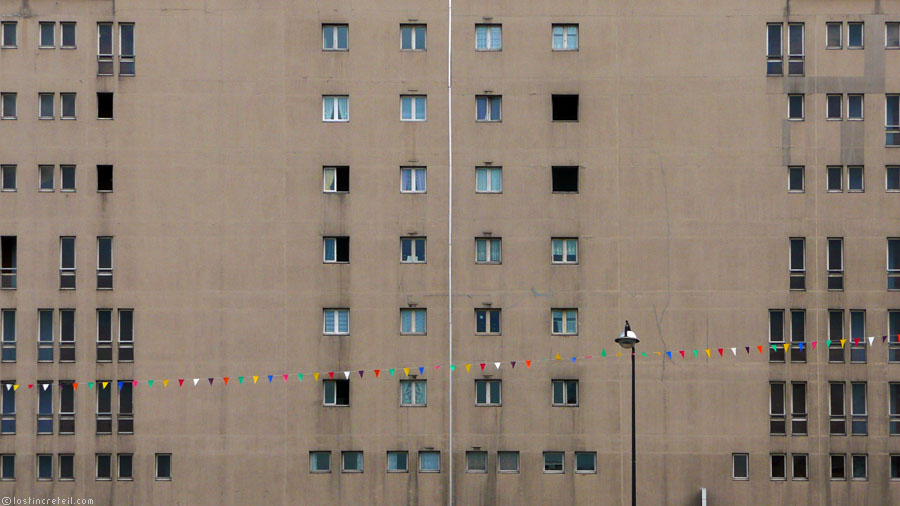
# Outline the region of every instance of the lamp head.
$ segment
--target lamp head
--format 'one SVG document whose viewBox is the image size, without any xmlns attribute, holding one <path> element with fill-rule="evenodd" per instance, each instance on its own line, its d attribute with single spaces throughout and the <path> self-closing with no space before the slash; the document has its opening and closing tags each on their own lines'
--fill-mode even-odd
<svg viewBox="0 0 900 506">
<path fill-rule="evenodd" d="M 620 335 L 615 341 L 624 349 L 633 349 L 636 344 L 640 342 L 635 333 L 631 330 L 629 322 L 626 319 L 624 331 Z"/>
</svg>

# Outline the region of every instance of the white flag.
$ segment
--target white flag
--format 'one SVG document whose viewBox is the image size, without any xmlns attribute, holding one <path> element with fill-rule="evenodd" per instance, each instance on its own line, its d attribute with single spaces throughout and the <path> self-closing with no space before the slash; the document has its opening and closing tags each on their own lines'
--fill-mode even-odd
<svg viewBox="0 0 900 506">
<path fill-rule="evenodd" d="M 344 371 L 345 379 L 349 379 L 350 371 Z"/>
<path fill-rule="evenodd" d="M 500 368 L 501 362 L 495 362 L 494 364 L 497 370 L 498 369 Z"/>
<path fill-rule="evenodd" d="M 194 378 L 193 380 L 194 386 L 198 386 L 197 385 L 199 381 L 199 378 Z"/>
<path fill-rule="evenodd" d="M 736 356 L 736 348 L 734 347 L 732 347 L 731 350 L 734 356 Z"/>
</svg>

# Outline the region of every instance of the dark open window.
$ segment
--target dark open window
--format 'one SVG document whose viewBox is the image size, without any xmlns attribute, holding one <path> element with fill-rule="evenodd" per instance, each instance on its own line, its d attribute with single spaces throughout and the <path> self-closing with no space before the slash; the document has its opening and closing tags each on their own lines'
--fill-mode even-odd
<svg viewBox="0 0 900 506">
<path fill-rule="evenodd" d="M 97 192 L 113 192 L 113 165 L 97 165 Z"/>
<path fill-rule="evenodd" d="M 552 95 L 553 121 L 578 121 L 578 111 L 579 95 Z"/>
<path fill-rule="evenodd" d="M 578 193 L 578 166 L 554 166 L 552 169 L 552 192 L 567 192 Z"/>
<path fill-rule="evenodd" d="M 113 119 L 113 93 L 105 92 L 97 92 L 98 115 L 98 119 Z"/>
</svg>

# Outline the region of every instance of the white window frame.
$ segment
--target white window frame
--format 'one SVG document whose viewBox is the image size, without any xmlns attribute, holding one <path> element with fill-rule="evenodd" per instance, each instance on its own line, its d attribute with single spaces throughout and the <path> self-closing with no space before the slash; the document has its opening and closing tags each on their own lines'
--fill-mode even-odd
<svg viewBox="0 0 900 506">
<path fill-rule="evenodd" d="M 401 237 L 401 243 L 400 247 L 401 257 L 401 263 L 423 264 L 427 262 L 427 238 L 423 236 L 410 236 L 406 237 Z M 410 248 L 411 256 L 406 258 L 403 257 L 403 241 L 410 241 Z M 423 240 L 424 247 L 425 251 L 421 260 L 417 250 L 416 245 L 418 240 Z"/>
<path fill-rule="evenodd" d="M 805 166 L 799 165 L 789 165 L 788 168 L 788 173 L 789 177 L 788 182 L 788 193 L 805 193 Z M 791 170 L 799 170 L 800 173 L 801 187 L 800 189 L 791 189 Z"/>
<path fill-rule="evenodd" d="M 488 471 L 488 452 L 483 450 L 468 450 L 465 452 L 466 462 L 466 467 L 465 472 L 471 474 L 486 474 Z M 481 469 L 474 468 L 470 466 L 470 456 L 474 456 L 477 455 L 482 456 L 484 460 L 484 467 Z"/>
<path fill-rule="evenodd" d="M 364 452 L 359 450 L 346 450 L 341 452 L 341 473 L 354 474 L 360 474 L 364 473 Z M 359 454 L 359 469 L 348 469 L 346 466 L 346 461 L 345 457 L 350 455 L 349 454 Z"/>
<path fill-rule="evenodd" d="M 863 21 L 849 21 L 846 23 L 847 27 L 847 50 L 860 50 L 864 49 L 865 45 L 865 25 Z M 852 25 L 861 25 L 860 45 L 856 46 L 852 46 L 851 44 L 850 29 Z"/>
<path fill-rule="evenodd" d="M 427 392 L 427 380 L 417 379 L 400 380 L 400 407 L 426 407 L 428 395 Z M 416 387 L 417 384 L 421 384 L 425 386 L 425 398 L 424 402 L 420 402 L 417 398 Z M 409 386 L 411 393 L 411 403 L 403 403 L 403 390 L 404 386 Z"/>
<path fill-rule="evenodd" d="M 323 382 L 323 406 L 330 407 L 345 407 L 350 406 L 349 391 L 349 380 L 331 379 L 325 379 Z M 337 388 L 338 382 L 347 382 L 348 386 L 348 396 L 346 404 L 337 404 Z M 333 388 L 334 398 L 330 402 L 327 398 L 327 391 L 326 384 L 334 384 Z"/>
<path fill-rule="evenodd" d="M 788 96 L 788 100 L 787 121 L 805 121 L 805 94 L 797 93 L 789 93 Z M 799 96 L 801 98 L 800 105 L 801 110 L 799 117 L 791 117 L 791 98 Z"/>
<path fill-rule="evenodd" d="M 323 114 L 322 118 L 323 122 L 333 122 L 337 123 L 344 122 L 349 122 L 350 118 L 350 112 L 349 95 L 323 95 L 322 100 Z M 344 119 L 339 118 L 339 104 L 341 99 L 346 99 L 347 103 L 347 117 Z M 332 109 L 333 119 L 328 118 L 328 113 L 326 110 L 326 103 L 327 99 L 332 99 Z"/>
<path fill-rule="evenodd" d="M 865 116 L 865 94 L 861 93 L 847 93 L 847 102 L 846 117 L 848 121 L 863 121 Z M 850 109 L 850 105 L 851 97 L 860 97 L 860 117 L 851 117 Z"/>
<path fill-rule="evenodd" d="M 886 141 L 885 145 L 891 147 L 900 146 L 900 140 L 895 140 L 895 143 L 891 144 L 887 143 L 887 136 L 900 137 L 900 95 L 896 94 L 888 93 L 885 96 L 885 108 L 884 115 L 885 119 Z M 890 98 L 896 98 L 898 102 L 897 124 L 888 124 L 888 109 L 889 105 L 888 100 Z"/>
<path fill-rule="evenodd" d="M 487 378 L 483 379 L 475 379 L 475 406 L 481 407 L 490 406 L 502 406 L 502 381 L 499 379 L 490 379 Z M 477 390 L 479 384 L 485 384 L 485 402 L 481 403 L 478 402 Z M 492 398 L 490 384 L 496 383 L 500 386 L 497 390 L 497 396 L 500 397 L 496 400 Z"/>
<path fill-rule="evenodd" d="M 59 33 L 59 38 L 60 42 L 59 45 L 60 49 L 77 49 L 77 22 L 71 21 L 61 21 L 59 24 L 60 28 Z M 76 38 L 76 43 L 71 45 L 66 45 L 64 41 L 64 26 L 72 26 L 75 31 L 73 34 Z"/>
<path fill-rule="evenodd" d="M 748 453 L 732 453 L 732 480 L 739 481 L 749 481 L 750 477 L 750 461 Z M 740 456 L 744 458 L 746 463 L 746 476 L 742 476 L 740 477 L 736 475 L 736 458 Z"/>
<path fill-rule="evenodd" d="M 497 472 L 500 474 L 519 474 L 521 466 L 520 463 L 520 451 L 509 451 L 501 450 L 497 452 Z M 501 458 L 501 454 L 514 454 L 516 458 L 515 459 L 516 465 L 515 469 L 503 469 L 501 466 L 502 459 Z"/>
<path fill-rule="evenodd" d="M 490 308 L 475 308 L 475 331 L 476 335 L 502 335 L 502 315 L 500 309 Z M 485 321 L 485 331 L 480 333 L 477 329 L 478 313 L 481 312 L 486 312 Z M 498 319 L 498 324 L 499 332 L 492 332 L 490 329 L 490 314 L 496 314 Z"/>
<path fill-rule="evenodd" d="M 843 22 L 832 22 L 830 21 L 825 23 L 826 31 L 825 36 L 826 50 L 839 50 L 843 48 Z M 837 34 L 838 32 L 838 45 L 829 45 L 828 37 L 829 35 L 829 28 L 832 26 L 838 26 Z"/>
<path fill-rule="evenodd" d="M 345 237 L 343 236 L 327 236 L 323 238 L 323 263 L 333 264 L 332 263 L 338 264 L 342 264 L 349 263 L 349 260 L 346 261 L 342 260 L 341 261 L 337 260 L 337 249 L 338 239 Z M 330 240 L 334 243 L 333 250 L 334 258 L 330 259 L 327 256 L 327 252 L 328 250 L 327 245 Z M 349 248 L 349 237 L 348 239 L 348 250 Z"/>
<path fill-rule="evenodd" d="M 56 22 L 52 21 L 39 21 L 38 34 L 39 41 L 38 48 L 40 49 L 56 49 Z M 43 39 L 43 29 L 46 24 L 52 26 L 51 35 L 53 39 L 49 45 L 44 43 L 46 42 Z"/>
<path fill-rule="evenodd" d="M 898 40 L 900 40 L 900 22 L 895 22 L 889 21 L 885 23 L 885 32 L 884 30 L 885 38 L 885 49 L 889 49 L 893 50 L 896 49 L 900 49 L 900 42 L 896 45 L 888 45 L 888 29 L 892 26 L 897 29 L 898 33 Z"/>
<path fill-rule="evenodd" d="M 850 481 L 868 481 L 869 476 L 868 473 L 868 454 L 851 454 L 850 465 Z M 854 459 L 857 457 L 862 457 L 863 461 L 865 464 L 865 475 L 862 477 L 855 477 L 855 470 Z M 845 462 L 845 475 L 846 473 L 846 460 Z"/>
<path fill-rule="evenodd" d="M 434 450 L 420 450 L 418 456 L 417 468 L 419 473 L 441 473 L 441 452 Z M 422 466 L 423 459 L 422 458 L 422 454 L 437 454 L 438 469 L 423 469 Z"/>
<path fill-rule="evenodd" d="M 322 40 L 323 42 L 322 51 L 349 51 L 349 25 L 345 23 L 322 23 Z M 346 41 L 347 46 L 343 48 L 338 47 L 339 37 L 339 28 L 346 28 L 347 32 Z M 328 27 L 332 28 L 332 48 L 326 48 L 325 37 L 325 31 Z"/>
<path fill-rule="evenodd" d="M 861 193 L 865 192 L 865 167 L 862 165 L 848 165 L 846 170 L 847 186 L 847 193 Z M 861 181 L 862 187 L 858 189 L 851 188 L 851 169 L 856 169 L 854 168 L 859 168 L 861 172 L 862 176 Z"/>
<path fill-rule="evenodd" d="M 7 120 L 13 120 L 17 119 L 17 92 L 2 92 L 0 95 L 0 106 L 2 115 L 0 118 Z M 7 97 L 12 97 L 15 103 L 14 106 L 14 110 L 12 115 L 5 115 L 5 104 Z"/>
<path fill-rule="evenodd" d="M 892 241 L 897 243 L 897 247 L 900 248 L 900 237 L 888 237 L 886 247 L 886 269 L 888 278 L 893 278 L 900 277 L 900 268 L 894 269 L 890 269 L 890 245 Z"/>
<path fill-rule="evenodd" d="M 805 75 L 805 24 L 801 22 L 789 22 L 787 28 L 787 48 L 788 62 L 787 75 Z M 795 26 L 799 26 L 801 30 L 801 47 L 799 53 L 791 53 L 790 40 L 790 36 L 791 28 Z M 803 64 L 804 72 L 800 73 L 794 73 L 790 71 L 790 64 L 793 62 L 800 62 Z"/>
<path fill-rule="evenodd" d="M 400 95 L 400 120 L 404 122 L 425 122 L 427 119 L 427 95 Z M 408 119 L 403 116 L 403 106 L 404 100 L 408 100 L 410 103 L 410 111 L 411 115 Z M 420 103 L 424 112 L 421 119 L 416 118 Z"/>
<path fill-rule="evenodd" d="M 101 276 L 106 277 L 113 278 L 114 274 L 114 236 L 97 236 L 97 274 L 98 280 Z M 110 267 L 100 267 L 100 242 L 104 239 L 108 239 L 110 244 Z M 103 290 L 110 290 L 113 288 L 100 288 L 98 285 L 98 289 Z M 75 191 L 73 190 L 65 190 L 68 191 Z"/>
<path fill-rule="evenodd" d="M 17 165 L 13 164 L 2 164 L 0 167 L 0 177 L 2 177 L 5 184 L 5 174 L 6 170 L 12 170 L 14 174 L 13 188 L 7 188 L 4 186 L 0 191 L 5 192 L 17 192 L 17 180 L 18 176 Z"/>
<path fill-rule="evenodd" d="M 491 95 L 485 94 L 483 95 L 476 95 L 476 123 L 497 123 L 502 122 L 503 112 L 503 108 L 502 95 Z M 477 104 L 480 99 L 486 100 L 485 117 L 480 119 L 478 116 L 478 108 Z M 500 105 L 499 110 L 499 118 L 493 118 L 491 114 L 492 104 L 494 100 L 498 100 Z"/>
<path fill-rule="evenodd" d="M 0 25 L 0 29 L 2 29 L 2 33 L 0 33 L 0 41 L 2 41 L 2 48 L 18 48 L 18 27 L 16 21 L 3 21 Z M 9 45 L 5 44 L 6 36 L 6 31 L 8 26 L 15 26 L 15 37 L 16 39 L 13 45 Z"/>
<path fill-rule="evenodd" d="M 59 246 L 60 272 L 61 277 L 75 277 L 77 274 L 77 247 L 76 236 L 60 236 L 59 240 L 60 248 Z M 73 245 L 73 267 L 63 267 L 63 239 L 72 239 Z M 59 289 L 71 290 L 76 288 L 62 288 Z"/>
<path fill-rule="evenodd" d="M 572 336 L 578 335 L 578 308 L 551 308 L 551 335 Z M 558 332 L 554 331 L 553 320 L 556 312 L 559 312 L 562 319 L 561 330 Z M 575 312 L 575 329 L 571 331 L 568 328 L 568 317 L 571 312 Z"/>
<path fill-rule="evenodd" d="M 889 186 L 890 182 L 889 173 L 892 171 L 897 171 L 898 181 L 900 181 L 900 166 L 896 165 L 885 165 L 885 191 L 889 193 L 893 193 L 900 192 L 900 184 L 896 188 L 892 188 Z"/>
<path fill-rule="evenodd" d="M 39 99 L 38 104 L 39 108 L 38 115 L 39 120 L 55 120 L 55 93 L 51 93 L 39 92 Z M 43 109 L 43 98 L 49 96 L 51 100 L 50 109 L 50 114 L 45 116 Z"/>
<path fill-rule="evenodd" d="M 542 470 L 544 474 L 565 474 L 565 451 L 543 451 L 542 454 Z M 547 456 L 551 454 L 562 454 L 562 466 L 560 470 L 547 470 Z"/>
<path fill-rule="evenodd" d="M 553 23 L 551 29 L 551 49 L 554 51 L 578 51 L 580 42 L 579 24 L 575 23 Z M 563 38 L 562 43 L 562 47 L 555 47 L 554 42 L 554 30 L 558 27 L 562 29 L 562 34 Z M 571 26 L 575 28 L 575 47 L 569 47 L 569 37 L 568 30 Z"/>
<path fill-rule="evenodd" d="M 115 75 L 114 63 L 115 41 L 115 27 L 113 22 L 101 21 L 97 23 L 97 45 L 98 75 Z M 110 53 L 101 53 L 100 43 L 101 39 L 101 27 L 108 26 L 110 27 Z M 112 70 L 108 73 L 101 73 L 100 68 L 103 63 L 107 63 Z"/>
<path fill-rule="evenodd" d="M 112 481 L 113 471 L 113 461 L 111 453 L 95 453 L 95 464 L 94 468 L 95 472 L 95 481 Z M 106 476 L 102 477 L 99 474 L 99 462 L 100 458 L 106 456 L 109 460 L 109 475 L 107 478 Z"/>
<path fill-rule="evenodd" d="M 423 166 L 401 166 L 400 191 L 402 193 L 408 194 L 415 193 L 427 193 L 427 168 Z M 403 175 L 407 170 L 410 174 L 410 182 L 411 190 L 403 190 Z M 421 190 L 420 188 L 420 183 L 421 181 Z"/>
<path fill-rule="evenodd" d="M 312 474 L 326 474 L 331 473 L 332 466 L 331 461 L 331 456 L 332 452 L 327 450 L 314 450 L 309 452 L 309 472 Z M 324 454 L 328 455 L 328 467 L 326 470 L 318 469 L 313 469 L 313 456 L 323 454 Z M 318 459 L 315 460 L 318 461 Z"/>
<path fill-rule="evenodd" d="M 350 335 L 350 319 L 349 308 L 325 308 L 323 311 L 323 335 Z M 347 315 L 347 332 L 339 332 L 339 320 L 341 311 L 345 311 Z M 334 323 L 334 327 L 333 331 L 329 332 L 327 326 L 327 322 L 325 314 L 332 311 L 334 317 L 333 321 Z"/>
<path fill-rule="evenodd" d="M 809 481 L 809 458 L 808 454 L 797 454 L 791 453 L 791 481 Z M 803 476 L 796 476 L 797 468 L 795 461 L 796 458 L 802 458 L 805 462 L 804 468 L 805 472 Z"/>
<path fill-rule="evenodd" d="M 122 62 L 134 64 L 136 55 L 136 30 L 134 29 L 135 23 L 131 22 L 118 22 L 119 62 L 119 74 L 122 76 L 132 76 L 136 73 L 128 73 L 122 72 Z M 133 49 L 131 54 L 126 54 L 123 49 L 122 32 L 123 34 L 122 26 L 132 26 L 132 41 Z"/>
<path fill-rule="evenodd" d="M 784 41 L 784 24 L 780 22 L 776 23 L 766 23 L 766 48 L 765 48 L 767 63 L 767 76 L 785 75 L 785 61 L 784 56 L 785 52 Z M 770 38 L 770 26 L 777 26 L 779 29 L 779 45 L 780 53 L 776 54 L 769 54 Z M 773 74 L 768 72 L 768 67 L 770 63 L 779 63 L 781 68 L 781 72 Z"/>
<path fill-rule="evenodd" d="M 579 242 L 577 237 L 555 237 L 551 239 L 551 264 L 563 264 L 574 265 L 579 263 L 579 248 L 580 250 Z M 554 260 L 553 255 L 553 246 L 556 241 L 562 241 L 562 259 L 558 261 Z M 575 240 L 575 260 L 571 261 L 567 260 L 570 240 Z"/>
<path fill-rule="evenodd" d="M 427 334 L 427 310 L 424 308 L 401 308 L 400 311 L 401 323 L 400 325 L 401 335 L 423 335 Z M 411 326 L 409 331 L 403 331 L 403 313 L 410 313 L 410 318 Z M 425 315 L 425 328 L 421 329 L 417 328 L 417 314 L 420 312 Z"/>
<path fill-rule="evenodd" d="M 61 120 L 73 120 L 77 119 L 77 100 L 76 102 L 77 94 L 75 93 L 68 92 L 60 93 L 60 112 L 59 116 Z M 65 100 L 69 98 L 71 97 L 73 104 L 73 108 L 76 113 L 70 116 L 65 114 L 65 105 L 64 107 Z"/>
<path fill-rule="evenodd" d="M 579 381 L 576 379 L 555 379 L 551 381 L 551 406 L 556 407 L 578 407 L 580 404 L 580 394 Z M 573 382 L 576 386 L 576 403 L 568 403 L 568 385 Z M 554 389 L 556 384 L 562 384 L 563 388 L 563 397 L 562 402 L 557 402 L 554 396 Z"/>
<path fill-rule="evenodd" d="M 826 99 L 825 103 L 826 107 L 825 115 L 826 121 L 840 121 L 843 119 L 844 103 L 844 99 L 843 94 L 839 93 L 826 93 Z M 829 106 L 830 106 L 829 102 L 832 97 L 838 97 L 839 105 L 836 117 L 830 115 Z"/>
<path fill-rule="evenodd" d="M 501 238 L 493 237 L 475 237 L 475 264 L 502 264 L 502 242 Z M 478 247 L 479 243 L 484 243 L 485 260 L 478 260 Z M 495 243 L 499 244 L 498 248 L 499 256 L 496 260 L 492 258 L 493 244 Z"/>
<path fill-rule="evenodd" d="M 419 23 L 403 23 L 400 25 L 401 33 L 401 51 L 427 51 L 427 25 Z M 424 40 L 425 46 L 420 48 L 416 44 L 416 31 L 419 27 L 426 31 Z M 403 29 L 408 29 L 411 31 L 410 36 L 410 48 L 403 48 Z"/>
<path fill-rule="evenodd" d="M 829 472 L 829 477 L 830 481 L 847 481 L 848 475 L 852 475 L 852 468 L 848 474 L 847 470 L 847 463 L 846 454 L 836 453 L 831 453 L 828 460 Z M 840 458 L 843 463 L 843 477 L 838 477 L 834 476 L 834 470 L 833 459 L 836 457 Z"/>
<path fill-rule="evenodd" d="M 788 473 L 788 462 L 786 453 L 770 453 L 770 481 L 786 481 Z M 781 456 L 784 461 L 784 476 L 774 476 L 774 457 Z"/>
<path fill-rule="evenodd" d="M 475 47 L 476 51 L 502 51 L 502 24 L 490 23 L 480 23 L 475 25 Z M 499 45 L 495 48 L 491 47 L 493 41 L 491 28 L 499 28 Z M 478 31 L 480 28 L 485 30 L 485 48 L 478 48 Z"/>
<path fill-rule="evenodd" d="M 483 194 L 498 194 L 502 193 L 503 172 L 502 167 L 490 166 L 478 166 L 475 171 L 476 179 L 476 193 Z M 487 189 L 483 190 L 479 190 L 478 187 L 477 175 L 479 170 L 483 170 L 487 171 L 486 174 Z M 494 185 L 494 174 L 493 170 L 499 171 L 500 189 L 496 189 L 496 185 Z"/>
<path fill-rule="evenodd" d="M 574 451 L 574 470 L 576 474 L 598 474 L 597 452 L 593 451 Z M 589 455 L 593 457 L 593 468 L 589 470 L 579 470 L 578 465 L 578 457 L 581 455 Z"/>
<path fill-rule="evenodd" d="M 386 473 L 409 473 L 409 452 L 404 450 L 388 450 L 386 454 L 387 461 L 386 464 Z M 391 454 L 403 454 L 406 456 L 405 463 L 405 467 L 402 469 L 391 469 L 390 464 L 390 458 Z"/>
</svg>

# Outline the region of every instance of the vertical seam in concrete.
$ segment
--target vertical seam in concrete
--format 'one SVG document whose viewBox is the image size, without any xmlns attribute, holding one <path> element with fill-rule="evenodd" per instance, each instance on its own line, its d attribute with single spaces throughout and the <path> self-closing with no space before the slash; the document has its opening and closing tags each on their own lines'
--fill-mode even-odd
<svg viewBox="0 0 900 506">
<path fill-rule="evenodd" d="M 448 0 L 448 47 L 447 70 L 448 103 L 448 247 L 447 261 L 448 268 L 448 363 L 453 365 L 453 301 L 452 297 L 453 285 L 452 260 L 452 235 L 453 187 L 452 100 L 452 0 Z M 448 380 L 448 505 L 453 506 L 453 386 L 452 367 L 447 367 Z"/>
<path fill-rule="evenodd" d="M 618 290 L 620 294 L 617 301 L 619 315 L 621 320 L 623 288 L 621 262 L 622 225 L 621 204 L 621 131 L 620 124 L 622 103 L 620 62 L 619 33 L 621 26 L 622 18 L 616 25 L 615 47 L 616 85 L 616 94 L 617 102 L 615 118 L 616 146 L 616 209 L 618 214 L 617 219 L 617 234 L 618 238 L 616 251 L 617 257 L 616 261 Z M 625 460 L 621 444 L 621 422 L 623 409 L 622 392 L 619 388 L 619 423 L 620 431 L 619 435 L 620 489 L 620 497 L 624 498 L 625 490 L 624 486 L 625 480 Z"/>
</svg>

